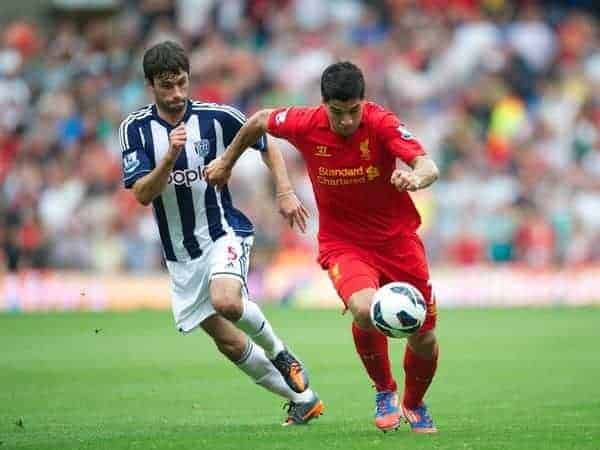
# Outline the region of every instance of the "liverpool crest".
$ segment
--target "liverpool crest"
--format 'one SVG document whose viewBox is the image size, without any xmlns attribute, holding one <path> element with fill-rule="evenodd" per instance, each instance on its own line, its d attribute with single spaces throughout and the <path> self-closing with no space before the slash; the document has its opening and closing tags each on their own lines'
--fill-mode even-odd
<svg viewBox="0 0 600 450">
<path fill-rule="evenodd" d="M 364 141 L 360 142 L 360 147 L 359 147 L 361 155 L 362 160 L 368 160 L 371 158 L 369 146 L 369 139 L 365 139 Z"/>
</svg>

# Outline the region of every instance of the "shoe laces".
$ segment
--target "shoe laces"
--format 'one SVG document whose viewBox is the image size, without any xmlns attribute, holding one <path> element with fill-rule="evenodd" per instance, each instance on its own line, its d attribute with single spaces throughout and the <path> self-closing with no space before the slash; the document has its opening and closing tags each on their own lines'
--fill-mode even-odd
<svg viewBox="0 0 600 450">
<path fill-rule="evenodd" d="M 378 392 L 376 395 L 376 411 L 377 415 L 386 415 L 389 411 L 389 395 L 394 395 L 389 392 Z"/>
<path fill-rule="evenodd" d="M 432 425 L 433 423 L 432 419 L 427 410 L 422 404 L 413 410 L 409 409 L 405 409 L 404 414 L 406 418 L 409 423 L 414 423 L 423 422 L 428 425 Z"/>
<path fill-rule="evenodd" d="M 407 423 L 416 423 L 421 421 L 422 419 L 421 415 L 417 412 L 419 411 L 413 410 L 405 409 L 403 414 Z"/>
<path fill-rule="evenodd" d="M 300 370 L 300 366 L 296 359 L 288 352 L 284 351 L 278 359 L 282 366 L 285 367 L 286 371 L 291 372 L 296 372 Z"/>
</svg>

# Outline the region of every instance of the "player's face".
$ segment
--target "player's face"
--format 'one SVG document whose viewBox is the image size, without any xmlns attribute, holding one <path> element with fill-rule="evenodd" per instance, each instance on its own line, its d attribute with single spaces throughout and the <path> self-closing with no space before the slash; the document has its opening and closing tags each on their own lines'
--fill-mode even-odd
<svg viewBox="0 0 600 450">
<path fill-rule="evenodd" d="M 326 107 L 328 115 L 330 126 L 333 131 L 345 137 L 352 135 L 356 131 L 360 124 L 362 118 L 363 108 L 363 100 L 359 99 L 351 99 L 347 101 L 331 100 L 326 103 Z"/>
<path fill-rule="evenodd" d="M 177 74 L 165 74 L 154 78 L 154 82 L 151 86 L 155 99 L 158 108 L 163 111 L 169 114 L 176 114 L 181 113 L 185 109 L 189 93 L 189 75 L 185 72 L 181 71 Z"/>
</svg>

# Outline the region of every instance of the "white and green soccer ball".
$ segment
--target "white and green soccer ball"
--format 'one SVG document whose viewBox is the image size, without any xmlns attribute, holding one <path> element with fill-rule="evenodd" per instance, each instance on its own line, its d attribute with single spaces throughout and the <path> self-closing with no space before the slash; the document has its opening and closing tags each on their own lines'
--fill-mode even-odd
<svg viewBox="0 0 600 450">
<path fill-rule="evenodd" d="M 404 338 L 418 331 L 423 324 L 425 320 L 427 308 L 423 296 L 419 290 L 411 284 L 403 282 L 393 282 L 380 287 L 375 293 L 371 307 L 370 314 L 372 323 L 377 329 L 388 337 L 399 338 Z"/>
</svg>

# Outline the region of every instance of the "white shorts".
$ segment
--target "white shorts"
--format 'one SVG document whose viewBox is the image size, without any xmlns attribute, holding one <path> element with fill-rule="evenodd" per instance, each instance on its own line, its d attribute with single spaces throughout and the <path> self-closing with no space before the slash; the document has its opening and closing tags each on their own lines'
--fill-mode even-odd
<svg viewBox="0 0 600 450">
<path fill-rule="evenodd" d="M 239 279 L 242 286 L 242 292 L 244 296 L 248 296 L 246 282 L 247 278 L 250 253 L 254 238 L 251 236 L 243 238 L 235 235 L 225 235 L 213 243 L 200 257 L 186 262 L 166 261 L 171 281 L 171 291 L 172 309 L 176 326 L 181 333 L 188 333 L 197 327 L 205 320 L 216 313 L 210 299 L 209 285 L 212 278 L 223 277 Z"/>
</svg>

